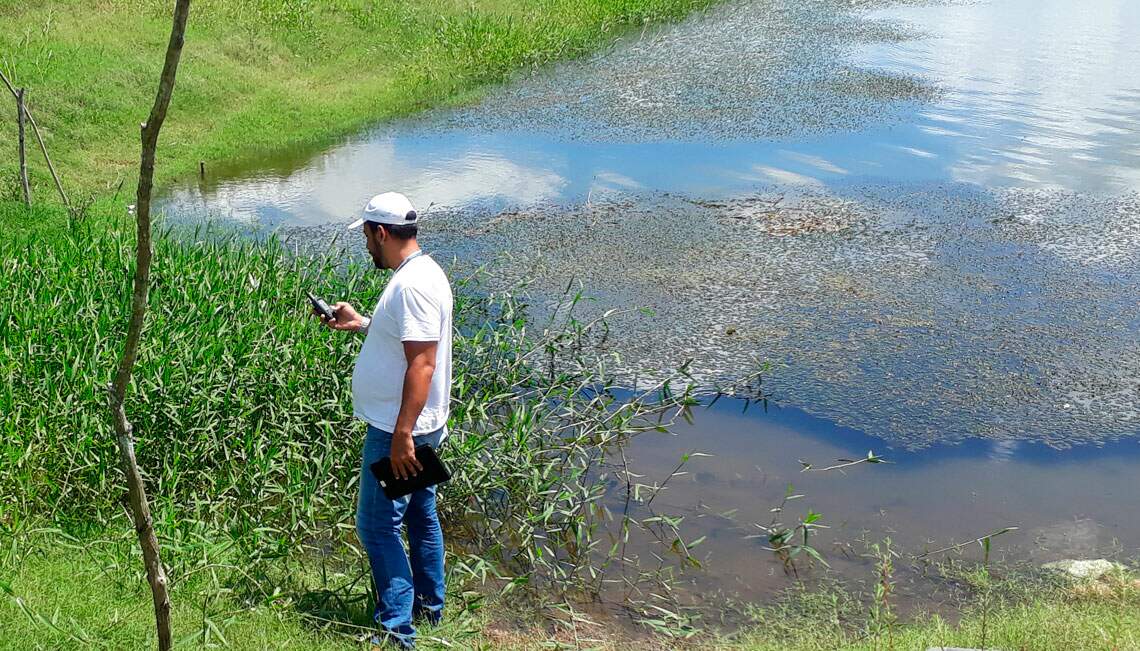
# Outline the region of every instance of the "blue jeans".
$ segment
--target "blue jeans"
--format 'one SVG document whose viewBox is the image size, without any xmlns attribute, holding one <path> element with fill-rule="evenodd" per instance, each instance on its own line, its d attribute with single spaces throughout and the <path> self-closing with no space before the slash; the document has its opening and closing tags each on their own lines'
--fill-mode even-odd
<svg viewBox="0 0 1140 651">
<path fill-rule="evenodd" d="M 378 598 L 374 618 L 390 640 L 409 648 L 414 644 L 415 629 L 412 623 L 413 617 L 421 617 L 433 624 L 438 623 L 442 614 L 445 593 L 444 576 L 444 544 L 436 506 L 436 486 L 420 490 L 397 500 L 390 500 L 384 494 L 370 468 L 371 464 L 390 454 L 392 434 L 369 425 L 364 444 L 356 525 L 359 538 L 367 553 Z M 438 449 L 445 434 L 445 428 L 431 433 L 414 437 L 416 446 L 429 444 Z M 407 527 L 410 557 L 403 546 L 402 533 L 405 523 Z"/>
</svg>

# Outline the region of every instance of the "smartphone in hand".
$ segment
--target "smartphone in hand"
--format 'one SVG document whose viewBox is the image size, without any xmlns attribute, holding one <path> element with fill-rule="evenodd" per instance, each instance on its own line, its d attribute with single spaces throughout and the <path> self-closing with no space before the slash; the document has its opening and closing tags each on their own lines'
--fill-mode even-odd
<svg viewBox="0 0 1140 651">
<path fill-rule="evenodd" d="M 307 292 L 307 296 L 317 313 L 327 320 L 334 320 L 336 317 L 335 312 L 324 300 L 314 296 L 311 292 Z"/>
</svg>

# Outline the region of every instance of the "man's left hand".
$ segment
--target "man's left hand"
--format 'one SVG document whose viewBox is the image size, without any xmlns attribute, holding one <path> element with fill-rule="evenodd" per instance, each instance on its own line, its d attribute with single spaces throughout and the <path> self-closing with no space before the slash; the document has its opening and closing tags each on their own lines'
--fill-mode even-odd
<svg viewBox="0 0 1140 651">
<path fill-rule="evenodd" d="M 390 460 L 393 473 L 397 479 L 403 480 L 416 476 L 422 470 L 422 466 L 415 456 L 415 447 L 413 437 L 410 432 L 405 434 L 397 434 L 393 436 L 390 453 Z"/>
</svg>

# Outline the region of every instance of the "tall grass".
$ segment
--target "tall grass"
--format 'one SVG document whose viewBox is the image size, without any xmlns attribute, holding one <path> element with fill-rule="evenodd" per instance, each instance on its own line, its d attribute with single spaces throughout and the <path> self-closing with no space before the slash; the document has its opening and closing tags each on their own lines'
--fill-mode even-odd
<svg viewBox="0 0 1140 651">
<path fill-rule="evenodd" d="M 33 648 L 140 649 L 153 645 L 154 628 L 149 594 L 139 576 L 131 532 L 115 529 L 108 539 L 98 536 L 71 537 L 51 530 L 27 531 L 0 547 L 0 650 L 22 651 Z M 294 581 L 277 585 L 278 592 L 266 594 L 251 607 L 234 591 L 232 577 L 250 572 L 220 545 L 188 539 L 163 549 L 173 568 L 174 617 L 181 646 L 239 649 L 360 649 L 359 635 L 370 614 L 362 594 L 346 595 L 341 586 L 354 580 L 353 575 L 291 565 Z M 559 633 L 499 601 L 453 590 L 444 627 L 424 631 L 421 647 L 428 650 L 491 649 L 590 648 L 611 651 L 628 648 L 763 651 L 832 651 L 836 649 L 875 650 L 886 645 L 865 629 L 867 612 L 864 597 L 839 587 L 811 588 L 800 585 L 768 605 L 753 607 L 754 623 L 737 632 L 684 643 L 623 636 L 623 627 L 583 623 L 578 645 L 571 632 Z M 1140 583 L 1123 576 L 1076 586 L 1050 578 L 1015 573 L 993 578 L 996 598 L 988 612 L 988 648 L 1069 651 L 1075 649 L 1121 650 L 1140 648 Z M 983 611 L 975 602 L 950 621 L 936 615 L 909 616 L 896 624 L 895 649 L 978 647 Z M 360 628 L 345 626 L 342 615 L 347 604 Z M 956 575 L 968 582 L 977 569 L 971 564 Z M 320 625 L 330 616 L 341 618 L 338 626 Z M 298 593 L 290 591 L 296 583 L 306 583 L 308 590 Z M 503 620 L 519 624 L 507 635 Z M 76 586 L 82 586 L 82 598 L 76 598 Z"/>
<path fill-rule="evenodd" d="M 144 337 L 128 414 L 138 431 L 137 455 L 148 478 L 159 536 L 184 540 L 223 533 L 252 561 L 328 554 L 354 545 L 352 527 L 362 426 L 351 418 L 348 382 L 360 338 L 324 330 L 309 316 L 305 290 L 370 306 L 383 288 L 385 277 L 338 254 L 316 259 L 290 254 L 288 241 L 255 241 L 201 229 L 157 236 L 151 314 Z M 617 513 L 607 506 L 607 486 L 634 483 L 621 451 L 631 436 L 663 428 L 694 401 L 667 382 L 635 396 L 616 390 L 594 345 L 605 335 L 601 320 L 578 320 L 580 296 L 570 295 L 557 317 L 534 327 L 517 295 L 483 291 L 476 276 L 456 280 L 455 374 L 450 441 L 444 450 L 456 478 L 444 487 L 441 513 L 457 564 L 467 575 L 555 601 L 600 595 L 606 568 L 630 561 L 602 532 L 641 530 L 661 543 L 662 555 L 693 562 L 675 520 L 634 504 Z M 0 248 L 0 523 L 17 530 L 25 519 L 51 518 L 66 529 L 85 527 L 119 514 L 123 490 L 109 424 L 105 418 L 106 385 L 113 367 L 128 297 L 132 243 L 113 218 L 99 217 L 64 227 L 10 229 Z M 623 576 L 631 589 L 655 576 L 636 568 Z M 24 208 L 6 204 L 8 224 L 15 224 Z"/>
</svg>

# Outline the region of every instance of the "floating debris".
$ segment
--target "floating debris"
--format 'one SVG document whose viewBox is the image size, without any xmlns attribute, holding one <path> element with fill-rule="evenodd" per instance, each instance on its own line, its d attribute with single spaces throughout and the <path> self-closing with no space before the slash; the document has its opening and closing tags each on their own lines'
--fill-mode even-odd
<svg viewBox="0 0 1140 651">
<path fill-rule="evenodd" d="M 648 383 L 692 358 L 692 376 L 706 389 L 728 385 L 770 363 L 764 386 L 773 397 L 909 448 L 979 436 L 1013 440 L 1040 440 L 1057 447 L 1118 438 L 1140 432 L 1140 266 L 1131 263 L 1140 245 L 1123 237 L 1140 218 L 1128 208 L 1137 198 L 1058 195 L 1056 204 L 1070 207 L 1055 217 L 1035 208 L 1046 221 L 1039 227 L 1002 221 L 1001 215 L 1024 214 L 1056 193 L 1012 191 L 978 194 L 969 186 L 849 188 L 843 197 L 822 190 L 772 189 L 733 201 L 647 196 L 569 207 L 547 206 L 507 212 L 493 220 L 460 212 L 437 217 L 431 246 L 474 263 L 510 251 L 510 263 L 496 268 L 495 277 L 504 286 L 527 279 L 537 309 L 552 302 L 573 278 L 595 299 L 591 309 L 650 307 L 651 317 L 632 309 L 614 318 L 609 342 L 627 364 L 623 372 L 629 383 Z M 1062 233 L 1047 226 L 1062 216 L 1073 225 Z"/>
<path fill-rule="evenodd" d="M 738 1 L 720 4 L 680 25 L 654 29 L 604 55 L 536 72 L 532 77 L 494 92 L 476 107 L 431 118 L 436 127 L 493 130 L 509 124 L 512 129 L 562 133 L 574 138 L 635 140 L 692 139 L 704 141 L 834 132 L 893 122 L 900 117 L 898 101 L 928 101 L 938 96 L 940 90 L 916 76 L 854 68 L 843 62 L 858 44 L 872 41 L 901 42 L 922 34 L 898 21 L 866 16 L 864 10 L 893 4 L 882 0 L 854 4 L 832 0 Z"/>
</svg>

